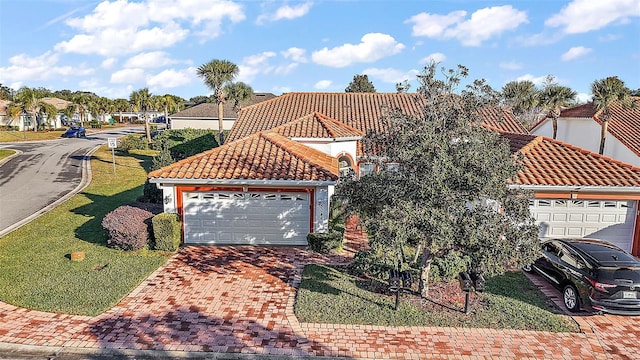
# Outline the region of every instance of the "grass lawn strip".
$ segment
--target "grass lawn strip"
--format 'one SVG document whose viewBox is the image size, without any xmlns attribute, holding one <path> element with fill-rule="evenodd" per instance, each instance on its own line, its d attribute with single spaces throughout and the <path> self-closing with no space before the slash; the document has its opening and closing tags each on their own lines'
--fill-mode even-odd
<svg viewBox="0 0 640 360">
<path fill-rule="evenodd" d="M 129 203 L 142 194 L 142 187 L 146 178 L 145 166 L 149 166 L 153 151 L 139 152 L 132 156 L 116 156 L 117 171 L 114 175 L 110 149 L 103 145 L 91 158 L 92 182 L 85 190 L 49 212 L 0 239 L 0 300 L 17 306 L 49 312 L 89 315 L 97 315 L 113 306 L 166 260 L 167 253 L 145 250 L 137 252 L 126 252 L 107 248 L 105 235 L 101 225 L 102 218 L 109 212 L 121 205 Z M 86 255 L 85 261 L 71 262 L 68 255 L 74 251 L 84 251 Z"/>
<path fill-rule="evenodd" d="M 0 161 L 16 153 L 14 150 L 2 149 L 0 149 Z"/>
<path fill-rule="evenodd" d="M 300 322 L 377 325 L 390 326 L 429 326 L 516 329 L 559 332 L 579 332 L 579 326 L 568 316 L 560 314 L 547 300 L 545 296 L 520 272 L 510 272 L 503 276 L 488 279 L 485 292 L 477 296 L 472 293 L 473 303 L 470 314 L 466 315 L 462 312 L 464 303 L 457 304 L 453 309 L 420 300 L 416 295 L 403 295 L 398 311 L 394 311 L 395 295 L 383 294 L 370 290 L 384 288 L 386 284 L 352 276 L 344 268 L 315 265 L 307 265 L 304 270 L 295 305 L 295 312 Z"/>
</svg>

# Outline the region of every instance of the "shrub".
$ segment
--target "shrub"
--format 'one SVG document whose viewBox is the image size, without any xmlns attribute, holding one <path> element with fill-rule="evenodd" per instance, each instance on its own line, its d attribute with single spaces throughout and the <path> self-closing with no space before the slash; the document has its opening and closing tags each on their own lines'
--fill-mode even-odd
<svg viewBox="0 0 640 360">
<path fill-rule="evenodd" d="M 169 149 L 172 158 L 178 160 L 209 150 L 218 146 L 213 130 L 199 129 L 171 129 L 163 132 L 156 136 L 152 145 L 154 150 L 162 150 L 163 146 Z"/>
<path fill-rule="evenodd" d="M 431 280 L 435 281 L 438 280 L 450 280 L 456 278 L 461 271 L 466 271 L 469 260 L 467 257 L 462 257 L 455 253 L 450 253 L 442 257 L 435 257 L 433 261 L 430 273 L 430 277 L 433 276 Z"/>
<path fill-rule="evenodd" d="M 311 233 L 307 235 L 307 241 L 310 249 L 317 252 L 322 253 L 326 253 L 333 249 L 339 248 L 342 244 L 343 233 L 336 231 L 332 231 L 327 233 Z"/>
<path fill-rule="evenodd" d="M 117 149 L 126 153 L 132 150 L 144 150 L 148 149 L 148 142 L 146 138 L 135 135 L 127 135 L 126 137 L 120 138 L 118 147 Z"/>
<path fill-rule="evenodd" d="M 178 214 L 162 213 L 152 217 L 153 231 L 155 242 L 155 250 L 172 251 L 176 251 L 181 243 L 181 223 L 180 225 Z"/>
<path fill-rule="evenodd" d="M 354 271 L 360 274 L 374 277 L 380 279 L 388 279 L 389 269 L 395 269 L 396 267 L 392 261 L 371 251 L 367 251 L 361 250 L 356 253 L 350 267 Z"/>
<path fill-rule="evenodd" d="M 153 214 L 149 211 L 127 205 L 125 205 L 115 209 L 104 217 L 102 221 L 102 226 L 107 232 L 108 237 L 107 242 L 107 246 L 125 250 L 139 250 L 144 248 L 148 245 L 150 224 Z"/>
<path fill-rule="evenodd" d="M 163 191 L 158 188 L 156 184 L 152 183 L 147 179 L 145 182 L 143 189 L 143 196 L 141 201 L 157 204 L 162 204 L 163 198 Z"/>
</svg>

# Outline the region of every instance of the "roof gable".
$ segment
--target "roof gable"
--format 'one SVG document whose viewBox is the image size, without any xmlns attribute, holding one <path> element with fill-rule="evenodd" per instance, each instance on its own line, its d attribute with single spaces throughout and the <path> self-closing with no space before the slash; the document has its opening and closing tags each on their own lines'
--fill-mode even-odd
<svg viewBox="0 0 640 360">
<path fill-rule="evenodd" d="M 65 100 L 53 97 L 44 97 L 46 98 L 41 98 L 40 101 L 54 106 L 57 110 L 61 110 L 66 109 L 70 104 L 71 106 L 72 102 Z"/>
<path fill-rule="evenodd" d="M 518 174 L 514 182 L 523 185 L 576 186 L 602 186 L 625 187 L 640 187 L 640 168 L 598 154 L 563 142 L 540 136 L 506 133 L 501 135 L 509 141 L 511 152 L 522 154 L 522 163 L 524 167 Z"/>
<path fill-rule="evenodd" d="M 149 178 L 192 180 L 285 180 L 308 181 L 337 181 L 339 173 L 337 159 L 317 150 L 311 148 L 282 136 L 274 132 L 266 133 L 261 132 L 240 140 L 226 144 L 182 160 L 173 164 L 154 171 L 149 174 Z"/>
<path fill-rule="evenodd" d="M 290 138 L 309 138 L 328 139 L 351 138 L 359 138 L 363 136 L 363 132 L 335 120 L 318 112 L 314 112 L 293 121 L 269 130 L 271 132 L 275 132 L 283 136 Z"/>
</svg>

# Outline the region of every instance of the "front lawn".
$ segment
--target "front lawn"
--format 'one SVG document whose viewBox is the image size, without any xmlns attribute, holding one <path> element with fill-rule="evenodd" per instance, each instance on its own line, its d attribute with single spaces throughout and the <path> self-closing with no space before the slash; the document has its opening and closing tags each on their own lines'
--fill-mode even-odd
<svg viewBox="0 0 640 360">
<path fill-rule="evenodd" d="M 549 304 L 545 296 L 520 272 L 510 272 L 502 276 L 488 279 L 485 293 L 471 295 L 472 303 L 469 315 L 464 314 L 464 297 L 458 288 L 458 283 L 437 286 L 432 290 L 434 301 L 423 300 L 414 295 L 403 295 L 398 311 L 394 310 L 395 296 L 386 290 L 386 284 L 373 279 L 359 278 L 348 273 L 347 268 L 316 265 L 308 265 L 303 272 L 303 279 L 298 292 L 295 308 L 296 315 L 301 322 L 406 326 L 432 326 L 498 328 L 561 332 L 579 332 L 579 327 L 569 316 L 561 315 L 553 305 Z"/>
<path fill-rule="evenodd" d="M 0 149 L 0 160 L 4 159 L 16 153 L 15 152 L 14 150 L 3 149 Z"/>
<path fill-rule="evenodd" d="M 150 164 L 153 151 L 141 151 L 129 156 L 116 155 L 117 170 L 114 175 L 110 149 L 103 145 L 93 156 L 91 161 L 92 182 L 86 189 L 51 211 L 0 239 L 0 300 L 17 306 L 51 312 L 90 315 L 96 315 L 113 306 L 166 260 L 167 254 L 153 251 L 125 252 L 105 247 L 106 236 L 101 226 L 102 217 L 119 206 L 133 201 L 142 194 L 142 187 L 146 178 L 145 166 Z M 73 251 L 84 251 L 86 255 L 85 261 L 73 262 L 68 258 Z"/>
<path fill-rule="evenodd" d="M 61 135 L 66 131 L 60 130 L 56 130 L 52 131 L 40 131 L 36 132 L 32 131 L 0 131 L 0 142 L 32 141 L 48 140 L 61 138 Z"/>
</svg>

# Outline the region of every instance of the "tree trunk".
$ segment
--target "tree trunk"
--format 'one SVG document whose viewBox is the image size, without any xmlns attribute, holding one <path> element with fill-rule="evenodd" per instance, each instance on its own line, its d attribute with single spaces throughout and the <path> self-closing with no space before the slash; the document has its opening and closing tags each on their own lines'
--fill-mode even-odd
<svg viewBox="0 0 640 360">
<path fill-rule="evenodd" d="M 557 138 L 557 134 L 558 122 L 556 117 L 555 116 L 552 118 L 553 128 L 553 139 L 555 139 Z"/>
<path fill-rule="evenodd" d="M 603 122 L 602 120 L 601 131 L 601 137 L 600 142 L 599 153 L 600 155 L 604 155 L 604 154 L 606 135 L 608 131 L 608 120 L 604 120 Z"/>
<path fill-rule="evenodd" d="M 424 246 L 420 271 L 419 290 L 422 298 L 428 297 L 429 289 L 429 276 L 430 268 L 433 259 L 433 255 L 430 250 L 428 246 Z"/>
<path fill-rule="evenodd" d="M 224 143 L 223 124 L 223 103 L 222 101 L 218 101 L 218 108 L 219 128 L 219 145 L 221 145 Z"/>
<path fill-rule="evenodd" d="M 150 143 L 151 141 L 150 126 L 147 117 L 146 109 L 143 113 L 143 114 L 145 125 L 146 134 L 148 142 Z"/>
<path fill-rule="evenodd" d="M 419 243 L 416 249 L 415 256 L 414 254 L 413 264 L 417 263 L 417 261 L 421 251 L 422 251 L 422 243 Z"/>
</svg>

